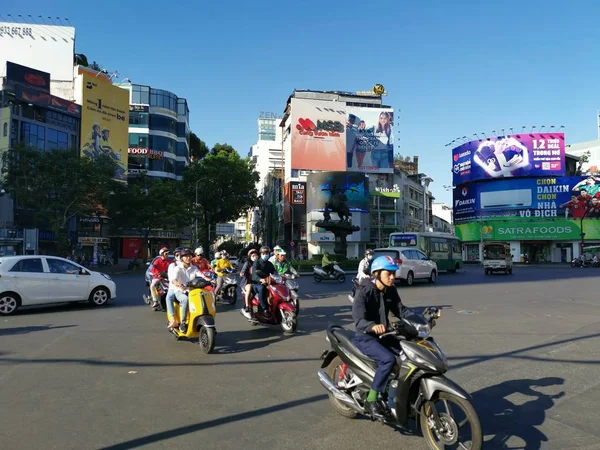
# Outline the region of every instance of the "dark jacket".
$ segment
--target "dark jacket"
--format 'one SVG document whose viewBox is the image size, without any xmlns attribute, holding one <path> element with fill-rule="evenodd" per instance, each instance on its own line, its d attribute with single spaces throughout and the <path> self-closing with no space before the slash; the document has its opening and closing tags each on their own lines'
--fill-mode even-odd
<svg viewBox="0 0 600 450">
<path fill-rule="evenodd" d="M 270 275 L 276 273 L 276 270 L 272 263 L 261 258 L 254 263 L 252 270 L 252 282 L 255 284 L 259 284 L 261 279 L 267 278 Z"/>
<path fill-rule="evenodd" d="M 250 283 L 252 282 L 252 278 L 251 280 L 252 274 L 253 263 L 249 258 L 243 265 L 240 274 L 243 284 Z"/>
<path fill-rule="evenodd" d="M 364 279 L 358 289 L 353 302 L 352 315 L 355 325 L 356 335 L 362 335 L 371 333 L 373 326 L 378 324 L 389 325 L 388 316 L 389 312 L 399 318 L 406 308 L 402 303 L 399 295 L 395 287 L 386 288 L 383 292 L 378 290 L 373 282 L 369 279 Z"/>
</svg>

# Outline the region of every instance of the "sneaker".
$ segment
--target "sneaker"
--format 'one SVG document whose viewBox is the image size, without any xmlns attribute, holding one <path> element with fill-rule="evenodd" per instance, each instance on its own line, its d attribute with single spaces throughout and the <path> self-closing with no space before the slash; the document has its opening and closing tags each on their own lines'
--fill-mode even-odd
<svg viewBox="0 0 600 450">
<path fill-rule="evenodd" d="M 383 410 L 379 402 L 379 401 L 372 402 L 368 401 L 365 401 L 364 406 L 365 412 L 369 415 L 375 420 L 380 419 L 384 419 L 385 415 Z"/>
<path fill-rule="evenodd" d="M 181 323 L 179 327 L 179 331 L 182 333 L 186 333 L 187 331 L 187 324 L 185 323 Z"/>
<path fill-rule="evenodd" d="M 240 313 L 246 318 L 250 320 L 252 317 L 250 313 L 247 309 L 243 308 L 241 310 L 240 308 Z"/>
</svg>

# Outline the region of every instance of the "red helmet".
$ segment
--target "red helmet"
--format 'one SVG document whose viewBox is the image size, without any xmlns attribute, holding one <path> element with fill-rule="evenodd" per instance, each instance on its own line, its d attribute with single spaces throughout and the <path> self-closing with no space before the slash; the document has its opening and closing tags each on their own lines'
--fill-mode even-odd
<svg viewBox="0 0 600 450">
<path fill-rule="evenodd" d="M 168 247 L 162 247 L 159 252 L 159 255 L 163 255 L 161 254 L 166 253 L 168 254 L 170 250 L 169 249 Z"/>
<path fill-rule="evenodd" d="M 247 255 L 248 257 L 249 258 L 250 258 L 252 254 L 258 254 L 258 253 L 256 249 L 253 249 L 249 250 Z"/>
</svg>

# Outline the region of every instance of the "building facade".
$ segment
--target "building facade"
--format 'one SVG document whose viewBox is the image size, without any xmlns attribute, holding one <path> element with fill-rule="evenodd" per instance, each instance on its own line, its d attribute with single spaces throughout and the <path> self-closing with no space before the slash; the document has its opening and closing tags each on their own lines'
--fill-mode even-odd
<svg viewBox="0 0 600 450">
<path fill-rule="evenodd" d="M 189 111 L 187 100 L 167 91 L 137 84 L 125 83 L 119 83 L 118 86 L 130 91 L 129 120 L 128 166 L 128 177 L 136 178 L 141 172 L 150 177 L 163 179 L 182 180 L 184 169 L 190 164 L 190 142 Z"/>
</svg>

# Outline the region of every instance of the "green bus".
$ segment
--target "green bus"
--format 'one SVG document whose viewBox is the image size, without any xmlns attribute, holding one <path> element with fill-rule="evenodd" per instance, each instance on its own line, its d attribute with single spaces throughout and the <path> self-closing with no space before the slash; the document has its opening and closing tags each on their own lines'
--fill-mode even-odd
<svg viewBox="0 0 600 450">
<path fill-rule="evenodd" d="M 389 247 L 415 247 L 419 249 L 438 265 L 438 270 L 443 270 L 454 273 L 458 269 L 463 268 L 462 249 L 460 240 L 454 235 L 448 233 L 434 232 L 396 232 L 390 234 Z"/>
</svg>

